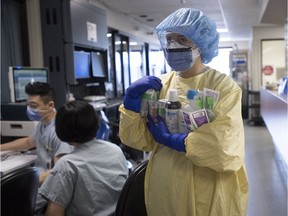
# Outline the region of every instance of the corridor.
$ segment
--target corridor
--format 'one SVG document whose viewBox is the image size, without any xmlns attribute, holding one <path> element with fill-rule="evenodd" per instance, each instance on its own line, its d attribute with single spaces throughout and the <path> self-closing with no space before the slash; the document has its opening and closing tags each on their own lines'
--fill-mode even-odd
<svg viewBox="0 0 288 216">
<path fill-rule="evenodd" d="M 245 157 L 247 172 L 249 183 L 249 196 L 247 216 L 287 216 L 287 196 L 288 192 L 283 178 L 275 161 L 274 146 L 269 132 L 265 126 L 251 126 L 246 124 L 245 127 L 246 153 Z M 286 177 L 286 185 L 287 183 L 287 175 Z"/>
</svg>

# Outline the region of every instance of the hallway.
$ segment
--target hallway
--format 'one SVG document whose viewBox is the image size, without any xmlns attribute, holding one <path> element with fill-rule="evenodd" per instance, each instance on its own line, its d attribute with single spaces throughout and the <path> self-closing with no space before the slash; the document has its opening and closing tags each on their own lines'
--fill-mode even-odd
<svg viewBox="0 0 288 216">
<path fill-rule="evenodd" d="M 247 172 L 249 183 L 249 196 L 247 216 L 287 216 L 287 195 L 288 191 L 285 187 L 284 179 L 283 179 L 275 162 L 274 150 L 274 146 L 269 132 L 265 126 L 250 126 L 245 124 L 246 153 L 245 157 Z"/>
</svg>

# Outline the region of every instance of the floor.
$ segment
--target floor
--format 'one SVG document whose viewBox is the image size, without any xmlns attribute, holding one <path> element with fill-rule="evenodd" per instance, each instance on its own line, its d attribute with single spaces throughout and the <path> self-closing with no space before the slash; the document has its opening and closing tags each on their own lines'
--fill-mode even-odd
<svg viewBox="0 0 288 216">
<path fill-rule="evenodd" d="M 274 146 L 270 134 L 265 126 L 255 126 L 245 125 L 246 154 L 245 159 L 249 185 L 249 195 L 247 216 L 287 216 L 288 202 L 287 197 L 288 191 L 285 186 L 285 182 L 279 171 L 277 164 L 275 163 Z"/>
</svg>

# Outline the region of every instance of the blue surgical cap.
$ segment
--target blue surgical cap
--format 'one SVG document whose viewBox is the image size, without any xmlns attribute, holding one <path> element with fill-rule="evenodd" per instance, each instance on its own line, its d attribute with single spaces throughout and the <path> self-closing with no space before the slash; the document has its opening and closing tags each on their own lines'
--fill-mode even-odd
<svg viewBox="0 0 288 216">
<path fill-rule="evenodd" d="M 210 62 L 214 57 L 218 55 L 219 34 L 216 29 L 216 25 L 214 21 L 209 18 L 205 15 L 199 10 L 191 8 L 181 8 L 171 14 L 162 21 L 156 28 L 157 34 L 160 41 L 162 48 L 166 47 L 166 32 L 172 32 L 180 34 L 193 41 L 197 46 L 200 50 L 201 54 L 202 62 L 206 64 Z"/>
</svg>

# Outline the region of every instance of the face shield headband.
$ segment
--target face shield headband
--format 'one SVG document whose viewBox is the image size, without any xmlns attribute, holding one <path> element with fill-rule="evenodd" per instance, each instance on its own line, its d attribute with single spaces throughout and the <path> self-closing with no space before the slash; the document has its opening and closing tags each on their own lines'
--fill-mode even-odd
<svg viewBox="0 0 288 216">
<path fill-rule="evenodd" d="M 161 31 L 163 32 L 158 32 L 158 34 L 159 40 L 163 49 L 164 55 L 166 59 L 168 64 L 173 70 L 181 72 L 186 71 L 191 68 L 194 64 L 196 60 L 200 55 L 200 53 L 198 47 L 191 40 L 184 36 L 177 33 L 170 33 L 166 31 Z"/>
</svg>

